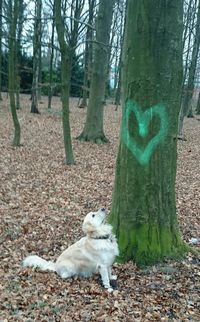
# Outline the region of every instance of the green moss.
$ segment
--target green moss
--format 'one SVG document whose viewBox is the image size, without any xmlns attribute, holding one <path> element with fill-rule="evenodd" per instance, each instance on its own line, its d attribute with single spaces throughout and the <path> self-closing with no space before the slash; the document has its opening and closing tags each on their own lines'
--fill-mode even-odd
<svg viewBox="0 0 200 322">
<path fill-rule="evenodd" d="M 118 259 L 119 262 L 125 262 L 129 260 L 135 261 L 139 266 L 143 266 L 150 265 L 163 260 L 166 258 L 179 258 L 183 256 L 188 250 L 187 246 L 182 240 L 179 235 L 179 232 L 172 230 L 168 227 L 163 227 L 156 225 L 141 224 L 135 226 L 130 229 L 126 229 L 120 228 L 118 235 L 118 240 L 120 252 L 120 255 Z"/>
</svg>

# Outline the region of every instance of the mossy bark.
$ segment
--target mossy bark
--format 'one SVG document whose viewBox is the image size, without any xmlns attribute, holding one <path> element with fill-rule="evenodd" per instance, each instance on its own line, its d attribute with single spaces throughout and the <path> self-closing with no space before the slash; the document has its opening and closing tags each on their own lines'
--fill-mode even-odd
<svg viewBox="0 0 200 322">
<path fill-rule="evenodd" d="M 167 257 L 180 257 L 186 250 L 185 245 L 181 239 L 176 216 L 175 186 L 176 172 L 178 115 L 180 110 L 182 75 L 182 24 L 183 4 L 181 0 L 177 2 L 160 0 L 153 1 L 143 0 L 129 1 L 123 55 L 122 93 L 123 97 L 123 119 L 128 116 L 128 123 L 122 121 L 120 143 L 117 160 L 111 213 L 110 220 L 119 242 L 120 254 L 119 261 L 135 260 L 138 265 L 148 265 Z M 139 113 L 136 106 L 127 112 L 130 104 L 141 107 Z M 160 115 L 154 110 L 158 111 L 162 109 L 166 112 Z M 124 140 L 127 135 L 131 143 Z M 148 145 L 152 145 L 152 149 L 148 152 Z M 158 142 L 153 145 L 156 136 Z"/>
<path fill-rule="evenodd" d="M 107 66 L 109 54 L 109 42 L 112 19 L 113 11 L 114 0 L 106 1 L 108 0 L 102 0 L 99 4 L 99 10 L 97 20 L 96 42 L 94 44 L 94 60 L 92 70 L 91 85 L 90 89 L 89 102 L 88 104 L 86 122 L 83 131 L 78 138 L 79 139 L 85 141 L 90 141 L 96 143 L 105 143 L 109 141 L 105 136 L 103 128 L 103 113 L 105 93 L 105 87 L 107 76 Z"/>
<path fill-rule="evenodd" d="M 0 71 L 2 70 L 2 2 L 4 1 L 0 0 Z M 0 73 L 0 102 L 2 99 L 2 95 L 1 91 L 2 87 L 2 76 L 1 71 Z"/>
</svg>

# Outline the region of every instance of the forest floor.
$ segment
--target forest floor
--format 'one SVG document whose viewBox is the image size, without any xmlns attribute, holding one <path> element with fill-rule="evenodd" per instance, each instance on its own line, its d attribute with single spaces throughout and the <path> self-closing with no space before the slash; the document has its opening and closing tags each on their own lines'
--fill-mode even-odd
<svg viewBox="0 0 200 322">
<path fill-rule="evenodd" d="M 84 215 L 103 206 L 110 209 L 114 176 L 114 172 L 119 136 L 121 110 L 115 111 L 113 105 L 106 105 L 105 110 L 105 132 L 110 141 L 109 144 L 101 145 L 79 142 L 75 138 L 82 131 L 86 113 L 85 109 L 77 109 L 77 99 L 71 100 L 70 113 L 74 153 L 76 166 L 65 166 L 64 159 L 60 98 L 54 98 L 52 113 L 47 112 L 47 101 L 44 97 L 40 104 L 41 115 L 30 114 L 30 97 L 23 94 L 21 102 L 22 110 L 18 112 L 22 130 L 23 147 L 17 148 L 12 147 L 13 126 L 6 95 L 0 105 L 0 244 L 1 251 L 0 274 L 0 321 L 61 321 L 65 322 L 76 321 L 130 322 L 135 321 L 200 321 L 200 262 L 196 255 L 188 254 L 181 262 L 169 261 L 141 270 L 132 262 L 114 265 L 114 271 L 118 276 L 117 289 L 111 294 L 102 288 L 98 275 L 85 279 L 74 278 L 63 280 L 53 273 L 43 272 L 29 268 L 21 268 L 22 260 L 30 253 L 39 255 L 47 259 L 55 260 L 59 253 L 82 236 L 81 226 Z M 193 119 L 186 119 L 184 128 L 187 141 L 178 141 L 177 202 L 177 210 L 181 231 L 184 239 L 187 243 L 193 238 L 198 238 L 195 248 L 200 249 L 200 116 Z"/>
</svg>

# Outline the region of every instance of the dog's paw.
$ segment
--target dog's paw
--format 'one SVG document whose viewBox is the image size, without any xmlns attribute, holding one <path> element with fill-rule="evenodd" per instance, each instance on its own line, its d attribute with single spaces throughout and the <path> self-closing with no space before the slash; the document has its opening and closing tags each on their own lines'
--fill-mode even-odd
<svg viewBox="0 0 200 322">
<path fill-rule="evenodd" d="M 113 289 L 117 289 L 118 287 L 117 280 L 110 280 L 110 284 Z"/>
<path fill-rule="evenodd" d="M 117 280 L 117 275 L 111 275 L 110 280 Z"/>
<path fill-rule="evenodd" d="M 64 271 L 60 273 L 60 277 L 63 279 L 66 279 L 72 276 L 66 271 Z"/>
<path fill-rule="evenodd" d="M 107 288 L 107 291 L 110 293 L 114 292 L 113 291 L 113 289 L 114 288 L 111 287 Z"/>
</svg>

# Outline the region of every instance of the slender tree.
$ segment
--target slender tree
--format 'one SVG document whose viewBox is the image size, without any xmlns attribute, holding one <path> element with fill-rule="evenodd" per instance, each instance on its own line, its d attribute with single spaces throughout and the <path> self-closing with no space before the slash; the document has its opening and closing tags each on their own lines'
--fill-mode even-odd
<svg viewBox="0 0 200 322">
<path fill-rule="evenodd" d="M 197 66 L 197 61 L 199 52 L 200 42 L 200 0 L 198 3 L 197 13 L 196 32 L 194 40 L 194 44 L 192 54 L 192 58 L 189 70 L 189 75 L 186 93 L 185 98 L 184 105 L 187 105 L 188 103 L 187 114 L 185 114 L 189 117 L 193 117 L 192 103 L 191 105 L 191 103 L 195 85 L 195 78 Z"/>
<path fill-rule="evenodd" d="M 124 24 L 126 8 L 126 1 L 124 0 L 117 0 L 115 3 L 113 17 L 113 21 L 111 31 L 111 40 L 110 44 L 112 45 L 110 59 L 108 69 L 111 75 L 114 74 L 112 88 L 114 95 L 114 103 L 116 106 L 115 110 L 117 110 L 119 103 L 120 105 L 121 87 L 121 75 L 122 49 L 124 34 Z M 108 82 L 110 82 L 110 76 L 109 74 Z"/>
<path fill-rule="evenodd" d="M 66 164 L 72 165 L 74 164 L 74 160 L 71 139 L 71 135 L 69 117 L 69 95 L 70 87 L 71 69 L 71 65 L 70 48 L 67 43 L 65 37 L 65 26 L 63 17 L 61 13 L 61 0 L 55 0 L 55 13 L 56 27 L 61 55 L 61 76 L 62 98 L 62 114 L 63 132 L 64 140 L 65 156 L 65 160 Z"/>
<path fill-rule="evenodd" d="M 17 26 L 17 31 L 16 48 L 15 59 L 16 83 L 16 109 L 20 109 L 20 94 L 19 96 L 20 90 L 20 68 L 22 52 L 21 50 L 22 48 L 22 35 L 24 20 L 24 11 L 25 7 L 23 1 L 24 0 L 19 0 L 19 14 Z"/>
<path fill-rule="evenodd" d="M 197 105 L 196 110 L 196 114 L 199 115 L 200 115 L 200 93 L 199 91 Z"/>
<path fill-rule="evenodd" d="M 116 111 L 118 107 L 118 105 L 120 105 L 121 95 L 121 84 L 122 72 L 121 74 L 122 68 L 122 50 L 124 39 L 124 31 L 123 26 L 125 25 L 124 20 L 125 20 L 122 14 L 121 20 L 120 33 L 119 42 L 120 50 L 120 54 L 118 62 L 117 70 L 118 74 L 116 85 L 115 94 L 115 99 Z M 124 15 L 125 13 L 126 9 L 125 11 L 124 9 Z"/>
<path fill-rule="evenodd" d="M 184 117 L 188 115 L 189 114 L 190 118 L 193 114 L 192 115 L 191 103 L 193 95 L 194 87 L 195 76 L 197 64 L 197 60 L 199 51 L 200 43 L 200 0 L 198 3 L 197 18 L 195 31 L 194 42 L 192 50 L 192 56 L 189 68 L 188 75 L 188 80 L 186 85 L 184 85 L 183 98 L 182 107 L 180 112 L 179 123 L 179 135 L 182 136 L 183 124 Z"/>
<path fill-rule="evenodd" d="M 89 4 L 88 22 L 86 34 L 85 52 L 84 61 L 84 75 L 83 90 L 83 94 L 82 99 L 79 105 L 79 108 L 83 108 L 87 106 L 87 101 L 89 89 L 89 80 L 90 76 L 89 75 L 90 71 L 89 70 L 92 63 L 92 48 L 93 31 L 92 24 L 93 26 L 94 14 L 94 9 L 96 1 L 94 0 L 89 0 L 88 6 Z"/>
<path fill-rule="evenodd" d="M 10 105 L 14 126 L 14 134 L 13 145 L 16 146 L 20 146 L 20 138 L 21 130 L 20 125 L 17 114 L 15 100 L 15 91 L 16 87 L 15 72 L 15 64 L 16 42 L 16 31 L 17 21 L 19 13 L 19 0 L 14 0 L 14 5 L 11 0 L 10 2 L 9 2 L 11 15 L 10 18 L 9 39 L 9 48 L 8 69 L 8 79 L 9 89 Z"/>
<path fill-rule="evenodd" d="M 89 101 L 87 111 L 87 116 L 85 125 L 83 130 L 78 139 L 85 141 L 91 141 L 97 143 L 103 143 L 108 141 L 104 134 L 103 127 L 103 111 L 105 92 L 105 86 L 107 78 L 107 65 L 109 54 L 109 44 L 110 34 L 112 19 L 113 12 L 114 0 L 106 1 L 108 0 L 101 0 L 99 4 L 99 8 L 97 20 L 96 36 L 96 40 L 94 44 L 94 58 L 92 72 Z"/>
<path fill-rule="evenodd" d="M 50 57 L 49 74 L 49 83 L 48 100 L 48 109 L 51 109 L 51 104 L 53 93 L 52 87 L 53 77 L 53 69 L 54 53 L 54 49 L 55 27 L 55 19 L 53 19 L 52 26 L 51 40 L 50 45 Z M 53 17 L 55 17 L 55 3 L 53 3 Z"/>
<path fill-rule="evenodd" d="M 121 261 L 133 260 L 140 265 L 145 265 L 153 263 L 166 257 L 177 257 L 182 255 L 187 248 L 181 239 L 176 217 L 175 186 L 177 150 L 177 139 L 178 117 L 180 108 L 182 77 L 182 47 L 183 1 L 147 0 L 129 0 L 125 36 L 125 43 L 123 55 L 123 75 L 122 79 L 123 97 L 123 111 L 120 141 L 118 153 L 110 221 L 118 238 Z"/>
<path fill-rule="evenodd" d="M 184 23 L 183 42 L 183 46 L 184 54 L 183 52 L 184 62 L 184 71 L 183 75 L 182 92 L 184 92 L 184 88 L 187 76 L 188 76 L 188 71 L 189 65 L 191 58 L 191 51 L 193 40 L 193 33 L 195 26 L 196 15 L 197 3 L 198 0 L 190 0 L 187 6 L 185 2 L 184 11 Z"/>
<path fill-rule="evenodd" d="M 31 113 L 35 113 L 38 114 L 39 112 L 38 105 L 39 87 L 40 67 L 41 44 L 41 33 L 42 27 L 41 29 L 41 24 L 42 0 L 36 0 L 35 5 L 35 18 L 34 29 L 33 50 L 33 71 L 32 92 L 32 96 Z"/>
</svg>

